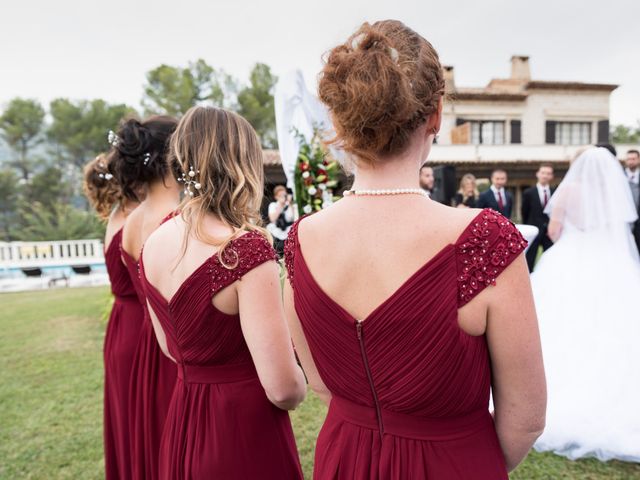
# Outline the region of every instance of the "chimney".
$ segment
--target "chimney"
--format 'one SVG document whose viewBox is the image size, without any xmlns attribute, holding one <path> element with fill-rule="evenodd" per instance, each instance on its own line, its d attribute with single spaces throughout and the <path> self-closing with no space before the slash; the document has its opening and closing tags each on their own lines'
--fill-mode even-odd
<svg viewBox="0 0 640 480">
<path fill-rule="evenodd" d="M 519 56 L 515 55 L 511 57 L 511 79 L 530 81 L 531 79 L 529 60 L 529 56 Z"/>
<path fill-rule="evenodd" d="M 445 93 L 450 94 L 455 92 L 454 71 L 454 67 L 449 65 L 445 65 L 447 66 L 443 66 L 443 71 L 445 83 Z"/>
</svg>

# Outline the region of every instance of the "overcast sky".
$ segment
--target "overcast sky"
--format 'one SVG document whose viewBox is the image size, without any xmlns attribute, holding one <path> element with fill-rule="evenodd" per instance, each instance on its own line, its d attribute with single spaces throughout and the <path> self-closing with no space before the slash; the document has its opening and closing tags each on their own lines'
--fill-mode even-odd
<svg viewBox="0 0 640 480">
<path fill-rule="evenodd" d="M 256 61 L 268 63 L 278 75 L 295 68 L 302 68 L 310 88 L 314 88 L 323 52 L 345 39 L 362 22 L 390 18 L 402 20 L 433 43 L 445 64 L 454 65 L 457 86 L 484 86 L 492 77 L 507 77 L 510 72 L 509 60 L 512 54 L 529 54 L 533 79 L 613 83 L 621 85 L 611 96 L 611 122 L 634 125 L 640 117 L 640 0 L 538 0 L 534 2 L 515 0 L 447 1 L 368 0 L 278 1 L 240 0 L 178 1 L 118 0 L 99 2 L 88 0 L 15 0 L 2 2 L 0 9 L 0 105 L 15 96 L 37 98 L 46 103 L 54 97 L 97 98 L 139 106 L 146 72 L 162 63 L 182 65 L 199 57 L 243 80 Z"/>
</svg>

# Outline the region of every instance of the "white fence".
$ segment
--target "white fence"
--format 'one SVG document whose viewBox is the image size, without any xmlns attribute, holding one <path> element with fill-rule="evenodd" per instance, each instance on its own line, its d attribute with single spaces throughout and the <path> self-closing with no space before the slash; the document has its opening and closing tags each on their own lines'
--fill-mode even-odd
<svg viewBox="0 0 640 480">
<path fill-rule="evenodd" d="M 80 240 L 51 241 L 39 242 L 0 242 L 0 268 L 6 269 L 55 266 L 69 266 L 99 263 L 104 263 L 103 241 L 96 239 Z"/>
</svg>

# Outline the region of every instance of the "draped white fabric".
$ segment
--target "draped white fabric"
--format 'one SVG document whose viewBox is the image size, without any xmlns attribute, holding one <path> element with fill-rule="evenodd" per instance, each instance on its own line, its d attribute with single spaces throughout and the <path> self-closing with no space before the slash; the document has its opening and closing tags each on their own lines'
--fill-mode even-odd
<svg viewBox="0 0 640 480">
<path fill-rule="evenodd" d="M 590 455 L 603 460 L 616 459 L 640 462 L 640 376 L 637 369 L 640 364 L 640 318 L 637 301 L 640 290 L 640 261 L 631 234 L 629 223 L 636 218 L 629 187 L 619 164 L 606 149 L 594 148 L 583 153 L 573 164 L 552 200 L 549 210 L 552 218 L 563 221 L 562 233 L 557 242 L 543 254 L 531 277 L 532 285 L 539 321 L 548 388 L 547 426 L 544 433 L 536 443 L 536 449 L 553 451 L 573 459 Z"/>
<path fill-rule="evenodd" d="M 332 127 L 326 107 L 320 102 L 318 98 L 308 91 L 301 70 L 289 72 L 281 77 L 276 85 L 274 98 L 277 135 L 282 166 L 287 178 L 287 187 L 293 188 L 295 166 L 299 150 L 299 144 L 295 136 L 294 128 L 308 140 L 312 139 L 314 125 L 324 130 L 332 132 Z"/>
</svg>

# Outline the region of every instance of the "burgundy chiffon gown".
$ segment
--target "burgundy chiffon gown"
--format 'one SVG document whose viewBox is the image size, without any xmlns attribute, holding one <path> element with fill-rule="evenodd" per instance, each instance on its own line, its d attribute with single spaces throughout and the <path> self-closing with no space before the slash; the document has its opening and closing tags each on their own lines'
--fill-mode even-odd
<svg viewBox="0 0 640 480">
<path fill-rule="evenodd" d="M 232 241 L 225 251 L 224 263 L 233 265 L 236 259 L 238 263 L 233 270 L 221 265 L 217 253 L 209 258 L 186 279 L 171 299 L 164 298 L 144 276 L 144 266 L 141 261 L 141 275 L 148 300 L 165 333 L 169 352 L 178 363 L 178 378 L 168 414 L 162 439 L 159 468 L 161 479 L 261 479 L 286 480 L 303 478 L 288 413 L 276 407 L 268 400 L 259 380 L 241 329 L 239 315 L 229 315 L 218 310 L 211 302 L 216 293 L 243 277 L 249 271 L 262 263 L 276 259 L 275 251 L 261 234 L 250 232 Z"/>
<path fill-rule="evenodd" d="M 500 274 L 526 247 L 526 242 L 512 223 L 496 212 L 486 209 L 479 213 L 454 244 L 449 244 L 419 269 L 365 319 L 357 321 L 322 291 L 305 262 L 297 238 L 297 223 L 292 227 L 285 250 L 285 260 L 294 293 L 295 307 L 319 373 L 332 395 L 329 410 L 316 444 L 314 479 L 390 479 L 495 480 L 508 478 L 503 455 L 488 408 L 491 379 L 491 365 L 485 336 L 470 336 L 458 326 L 458 310 L 495 281 Z"/>
<path fill-rule="evenodd" d="M 104 384 L 104 437 L 106 480 L 131 479 L 130 434 L 130 418 L 129 414 L 130 380 L 133 359 L 143 322 L 143 310 L 128 272 L 122 261 L 120 252 L 122 237 L 122 228 L 114 236 L 105 253 L 105 262 L 110 281 L 114 301 L 107 326 L 103 351 L 105 375 Z"/>
<path fill-rule="evenodd" d="M 134 356 L 130 381 L 130 420 L 132 466 L 133 478 L 139 480 L 154 480 L 158 478 L 158 457 L 162 432 L 177 375 L 175 364 L 163 354 L 157 341 L 148 310 L 147 302 L 141 282 L 139 263 L 122 248 L 122 255 L 133 283 L 139 301 L 143 306 L 144 318 L 139 339 Z M 175 215 L 171 213 L 162 223 Z"/>
</svg>

